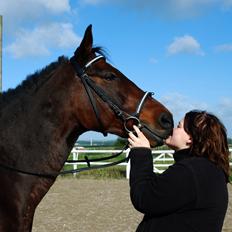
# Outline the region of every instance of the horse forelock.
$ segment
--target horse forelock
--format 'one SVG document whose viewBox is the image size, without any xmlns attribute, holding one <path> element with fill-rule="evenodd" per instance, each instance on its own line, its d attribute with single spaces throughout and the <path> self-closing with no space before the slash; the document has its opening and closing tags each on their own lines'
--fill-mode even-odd
<svg viewBox="0 0 232 232">
<path fill-rule="evenodd" d="M 108 80 L 112 80 L 116 79 L 116 74 L 114 72 L 107 70 L 96 70 L 94 69 L 90 66 L 88 69 L 89 76 L 90 75 L 95 75 L 99 76 L 104 79 Z M 109 55 L 108 53 L 104 48 L 100 46 L 97 46 L 92 48 L 92 53 L 96 53 L 95 54 L 103 56 L 104 59 L 105 57 L 105 60 L 111 60 L 109 59 Z"/>
<path fill-rule="evenodd" d="M 92 50 L 93 53 L 97 53 L 97 54 L 101 55 L 107 59 L 108 59 L 109 54 L 107 52 L 104 48 L 100 46 L 95 46 L 97 47 L 93 47 Z"/>
<path fill-rule="evenodd" d="M 42 86 L 44 82 L 50 78 L 49 74 L 59 66 L 64 63 L 68 62 L 69 60 L 67 57 L 61 56 L 57 59 L 57 61 L 51 63 L 45 67 L 40 70 L 36 71 L 34 72 L 36 73 L 27 76 L 26 79 L 21 82 L 16 88 L 12 89 L 8 89 L 7 91 L 0 94 L 0 106 L 3 107 L 3 106 L 8 104 L 16 99 L 18 100 L 20 99 L 27 98 L 27 94 L 32 94 L 36 91 Z M 92 53 L 98 54 L 103 56 L 106 59 L 108 59 L 108 54 L 103 47 L 97 46 L 92 48 Z M 103 71 L 99 73 L 98 74 L 102 77 L 108 79 L 113 79 L 114 77 L 111 72 Z"/>
</svg>

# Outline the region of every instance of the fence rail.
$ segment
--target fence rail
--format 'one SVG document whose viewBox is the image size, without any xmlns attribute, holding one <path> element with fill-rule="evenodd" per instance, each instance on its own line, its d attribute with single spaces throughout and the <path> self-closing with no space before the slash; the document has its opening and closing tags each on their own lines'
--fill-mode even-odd
<svg viewBox="0 0 232 232">
<path fill-rule="evenodd" d="M 172 150 L 152 150 L 153 157 L 154 171 L 154 172 L 158 173 L 162 173 L 165 170 L 171 165 L 172 165 L 174 161 L 173 156 L 174 151 Z M 84 153 L 85 154 L 108 154 L 117 153 L 121 151 L 122 150 L 93 150 L 85 149 L 77 147 L 74 147 L 71 152 L 72 159 L 74 160 L 78 160 L 80 154 Z M 130 162 L 127 163 L 125 162 L 118 164 L 118 166 L 126 166 L 126 176 L 127 180 L 129 178 L 130 166 Z M 77 163 L 67 163 L 64 165 L 72 165 L 72 169 L 76 169 L 78 165 L 82 165 L 86 164 L 86 162 L 80 163 L 81 162 Z M 103 165 L 109 163 L 107 162 L 91 162 L 92 165 Z M 130 149 L 126 149 L 128 150 L 123 151 L 122 155 L 123 154 L 127 157 L 129 153 Z M 232 148 L 229 149 L 231 160 L 232 158 Z M 230 166 L 232 166 L 232 162 L 230 162 Z"/>
</svg>

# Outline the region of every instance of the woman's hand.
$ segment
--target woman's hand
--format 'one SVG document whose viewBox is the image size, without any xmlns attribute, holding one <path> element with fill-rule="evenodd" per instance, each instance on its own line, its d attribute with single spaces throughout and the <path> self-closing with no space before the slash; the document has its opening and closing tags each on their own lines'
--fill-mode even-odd
<svg viewBox="0 0 232 232">
<path fill-rule="evenodd" d="M 134 135 L 131 131 L 129 134 L 128 143 L 129 141 L 129 146 L 130 148 L 137 147 L 145 147 L 150 148 L 150 144 L 148 140 L 140 130 L 137 126 L 134 125 L 133 127 L 137 135 L 138 136 Z"/>
</svg>

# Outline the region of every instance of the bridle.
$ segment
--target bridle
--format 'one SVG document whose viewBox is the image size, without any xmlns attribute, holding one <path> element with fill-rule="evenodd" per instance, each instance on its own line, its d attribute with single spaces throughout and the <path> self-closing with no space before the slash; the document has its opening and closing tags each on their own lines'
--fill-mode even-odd
<svg viewBox="0 0 232 232">
<path fill-rule="evenodd" d="M 89 99 L 94 111 L 99 124 L 100 132 L 105 136 L 108 134 L 104 131 L 104 127 L 101 121 L 96 103 L 91 90 L 93 90 L 103 101 L 107 103 L 110 108 L 112 109 L 116 116 L 116 117 L 120 118 L 123 122 L 124 128 L 127 133 L 134 132 L 132 125 L 136 125 L 151 139 L 156 141 L 158 146 L 159 145 L 163 144 L 163 137 L 159 135 L 159 133 L 155 131 L 150 128 L 145 124 L 141 122 L 139 118 L 143 105 L 145 101 L 148 96 L 151 96 L 155 93 L 149 92 L 145 92 L 138 105 L 134 113 L 130 114 L 122 110 L 109 95 L 106 94 L 104 90 L 100 87 L 90 78 L 86 72 L 87 68 L 91 66 L 94 63 L 101 59 L 106 59 L 101 55 L 97 56 L 82 67 L 78 63 L 75 55 L 69 59 L 74 68 L 77 75 L 81 80 L 88 95 Z"/>
<path fill-rule="evenodd" d="M 94 111 L 100 128 L 100 131 L 105 137 L 108 133 L 104 131 L 104 127 L 101 120 L 100 119 L 98 108 L 97 109 L 95 98 L 94 98 L 91 90 L 92 90 L 99 96 L 101 100 L 108 104 L 108 105 L 115 114 L 117 118 L 121 119 L 123 122 L 124 128 L 127 133 L 132 132 L 133 132 L 133 129 L 129 128 L 130 124 L 136 125 L 141 128 L 143 127 L 142 123 L 141 123 L 139 118 L 141 110 L 145 101 L 148 96 L 151 96 L 155 93 L 149 92 L 145 92 L 138 105 L 135 112 L 131 114 L 128 113 L 121 109 L 110 96 L 106 94 L 104 90 L 100 87 L 90 78 L 86 72 L 87 68 L 93 64 L 94 63 L 101 59 L 104 59 L 104 56 L 100 55 L 90 61 L 82 68 L 78 63 L 75 56 L 73 56 L 70 60 L 70 61 L 74 68 L 77 75 L 81 80 L 83 84 L 89 98 L 91 104 Z"/>
<path fill-rule="evenodd" d="M 105 137 L 108 134 L 104 131 L 104 127 L 101 120 L 94 96 L 93 95 L 92 90 L 108 105 L 118 118 L 120 118 L 123 122 L 124 128 L 127 133 L 133 132 L 132 125 L 136 125 L 143 131 L 148 134 L 152 138 L 156 140 L 159 144 L 163 138 L 157 134 L 154 130 L 152 130 L 147 126 L 141 122 L 139 118 L 142 108 L 147 97 L 154 94 L 151 92 L 145 92 L 143 96 L 139 102 L 135 112 L 132 115 L 122 110 L 109 95 L 106 94 L 104 90 L 100 87 L 90 78 L 86 72 L 86 69 L 94 63 L 101 59 L 105 57 L 100 55 L 89 61 L 83 68 L 77 63 L 75 55 L 69 59 L 74 68 L 77 75 L 81 80 L 83 84 L 86 91 L 95 114 L 101 131 Z M 97 169 L 113 166 L 123 162 L 128 162 L 129 157 L 124 158 L 120 160 L 114 162 L 110 162 L 107 164 L 91 166 L 91 162 L 95 162 L 112 159 L 122 154 L 128 147 L 128 142 L 123 149 L 119 152 L 110 156 L 104 157 L 103 158 L 89 159 L 86 155 L 84 160 L 67 160 L 66 163 L 82 163 L 86 161 L 87 167 L 78 168 L 76 169 L 58 172 L 48 173 L 44 173 L 36 172 L 28 170 L 24 170 L 6 165 L 0 163 L 0 167 L 14 172 L 41 177 L 50 178 L 56 178 L 56 176 L 63 174 L 69 174 L 76 173 L 88 170 Z"/>
</svg>

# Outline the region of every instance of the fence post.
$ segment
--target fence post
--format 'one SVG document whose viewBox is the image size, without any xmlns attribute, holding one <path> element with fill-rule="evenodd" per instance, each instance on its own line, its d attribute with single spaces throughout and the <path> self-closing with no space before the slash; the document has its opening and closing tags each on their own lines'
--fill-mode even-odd
<svg viewBox="0 0 232 232">
<path fill-rule="evenodd" d="M 72 153 L 73 155 L 73 160 L 78 160 L 78 152 L 76 151 Z M 73 168 L 74 170 L 77 169 L 77 163 L 73 163 Z M 76 176 L 78 174 L 75 172 L 74 171 L 73 176 Z"/>
<path fill-rule="evenodd" d="M 129 179 L 130 173 L 130 159 L 129 159 L 126 166 L 126 178 Z M 130 156 L 129 155 L 130 149 L 129 147 L 126 151 L 126 157 Z"/>
</svg>

